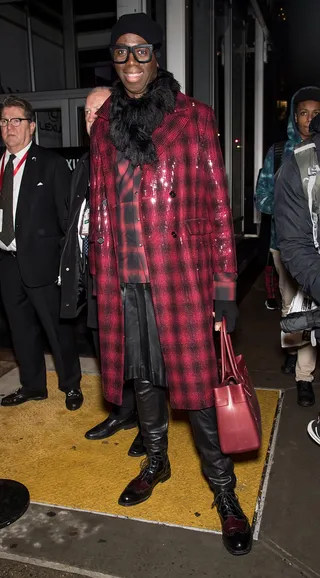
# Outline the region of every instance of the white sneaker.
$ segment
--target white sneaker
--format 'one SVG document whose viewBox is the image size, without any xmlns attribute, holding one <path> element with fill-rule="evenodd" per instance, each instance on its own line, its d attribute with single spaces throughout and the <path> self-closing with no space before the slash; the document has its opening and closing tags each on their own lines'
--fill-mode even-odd
<svg viewBox="0 0 320 578">
<path fill-rule="evenodd" d="M 308 425 L 307 428 L 308 433 L 313 440 L 318 444 L 320 445 L 320 414 L 319 414 L 316 420 L 311 421 Z"/>
</svg>

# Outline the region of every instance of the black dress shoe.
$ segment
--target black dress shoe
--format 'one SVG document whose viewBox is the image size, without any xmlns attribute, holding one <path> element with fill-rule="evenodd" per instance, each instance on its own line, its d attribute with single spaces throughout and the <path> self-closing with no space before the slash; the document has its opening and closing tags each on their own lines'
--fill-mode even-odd
<svg viewBox="0 0 320 578">
<path fill-rule="evenodd" d="M 66 392 L 66 408 L 71 411 L 73 411 L 77 410 L 82 406 L 84 399 L 81 390 L 76 388 Z"/>
<path fill-rule="evenodd" d="M 297 403 L 302 406 L 305 407 L 312 406 L 315 402 L 315 397 L 312 385 L 312 382 L 300 380 L 301 381 L 297 381 Z"/>
<path fill-rule="evenodd" d="M 141 432 L 138 432 L 138 433 L 131 445 L 129 451 L 128 450 L 128 455 L 132 457 L 140 457 L 147 454 L 145 446 L 144 448 L 143 440 Z"/>
<path fill-rule="evenodd" d="M 281 371 L 285 374 L 294 374 L 295 372 L 296 365 L 297 359 L 297 354 L 287 354 L 285 362 L 281 367 Z"/>
<path fill-rule="evenodd" d="M 29 393 L 21 389 L 16 392 L 6 396 L 2 399 L 1 404 L 3 406 L 14 406 L 19 405 L 32 400 L 45 400 L 48 396 L 47 392 L 31 392 Z"/>
<path fill-rule="evenodd" d="M 119 505 L 126 506 L 133 506 L 143 502 L 150 497 L 155 487 L 158 483 L 167 481 L 171 476 L 170 464 L 166 453 L 162 453 L 149 456 L 142 462 L 140 474 L 130 482 L 121 495 L 118 501 Z"/>
<path fill-rule="evenodd" d="M 222 537 L 223 543 L 228 552 L 234 555 L 243 555 L 250 552 L 252 545 L 252 535 L 249 521 L 242 510 L 234 491 L 223 491 L 216 494 L 214 505 L 216 505 L 222 525 Z"/>
<path fill-rule="evenodd" d="M 137 426 L 137 417 L 135 412 L 131 412 L 126 418 L 122 419 L 118 419 L 114 417 L 110 416 L 98 425 L 87 431 L 85 435 L 86 439 L 93 440 L 99 440 L 110 437 L 119 431 L 123 429 L 131 429 Z"/>
</svg>

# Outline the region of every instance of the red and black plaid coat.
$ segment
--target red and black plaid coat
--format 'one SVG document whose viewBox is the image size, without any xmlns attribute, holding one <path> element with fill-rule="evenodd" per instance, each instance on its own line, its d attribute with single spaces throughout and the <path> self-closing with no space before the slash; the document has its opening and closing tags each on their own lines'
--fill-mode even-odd
<svg viewBox="0 0 320 578">
<path fill-rule="evenodd" d="M 218 380 L 216 359 L 212 335 L 213 329 L 213 299 L 235 299 L 236 263 L 232 222 L 223 163 L 212 108 L 179 93 L 174 113 L 165 115 L 162 125 L 152 134 L 158 157 L 156 165 L 144 165 L 139 192 L 140 204 L 140 215 L 157 325 L 165 364 L 171 404 L 174 408 L 198 409 L 214 405 L 213 387 Z M 122 404 L 124 353 L 124 334 L 122 306 L 117 264 L 117 235 L 116 150 L 108 136 L 110 97 L 100 110 L 91 132 L 91 179 L 90 266 L 96 281 L 97 292 L 103 387 L 106 399 L 116 404 Z"/>
</svg>

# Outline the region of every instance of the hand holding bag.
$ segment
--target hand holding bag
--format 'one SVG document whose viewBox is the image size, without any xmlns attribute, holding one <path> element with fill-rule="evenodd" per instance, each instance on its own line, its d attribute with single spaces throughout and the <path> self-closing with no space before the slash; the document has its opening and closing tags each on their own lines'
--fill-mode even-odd
<svg viewBox="0 0 320 578">
<path fill-rule="evenodd" d="M 259 403 L 244 360 L 242 355 L 235 356 L 233 349 L 230 335 L 226 331 L 225 319 L 223 320 L 220 332 L 221 348 L 221 360 L 220 364 L 221 374 L 221 383 L 214 389 L 215 403 L 220 444 L 222 452 L 226 454 L 244 453 L 259 449 L 261 442 L 261 416 Z"/>
</svg>

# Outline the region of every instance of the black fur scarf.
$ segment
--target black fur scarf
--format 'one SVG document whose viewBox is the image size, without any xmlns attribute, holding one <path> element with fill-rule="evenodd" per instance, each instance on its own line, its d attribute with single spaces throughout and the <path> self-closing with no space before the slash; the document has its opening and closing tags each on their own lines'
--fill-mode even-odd
<svg viewBox="0 0 320 578">
<path fill-rule="evenodd" d="M 127 94 L 123 85 L 120 80 L 115 83 L 112 95 L 112 102 L 110 110 L 110 137 L 117 150 L 123 152 L 125 157 L 135 166 L 154 163 L 157 159 L 156 149 L 152 140 L 152 135 L 155 129 L 161 125 L 165 113 L 170 113 L 174 111 L 177 93 L 180 89 L 179 83 L 175 80 L 172 74 L 164 70 L 159 69 L 156 79 L 149 84 L 147 92 L 141 98 L 130 98 Z"/>
</svg>

